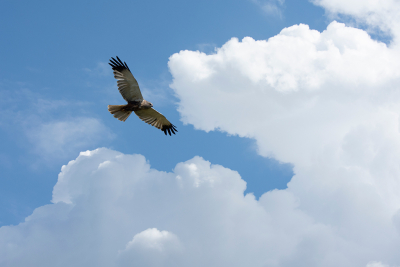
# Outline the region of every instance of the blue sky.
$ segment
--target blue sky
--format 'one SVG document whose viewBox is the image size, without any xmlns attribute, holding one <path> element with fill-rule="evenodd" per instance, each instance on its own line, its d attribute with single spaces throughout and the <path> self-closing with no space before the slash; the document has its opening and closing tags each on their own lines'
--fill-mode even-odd
<svg viewBox="0 0 400 267">
<path fill-rule="evenodd" d="M 274 188 L 285 188 L 292 175 L 291 165 L 258 156 L 254 141 L 218 132 L 207 133 L 194 129 L 192 125 L 183 125 L 176 110 L 176 99 L 169 85 L 172 79 L 167 66 L 169 56 L 181 50 L 199 50 L 210 53 L 233 37 L 241 38 L 248 36 L 258 39 L 266 39 L 278 33 L 282 28 L 300 23 L 308 23 L 311 28 L 323 30 L 327 23 L 323 9 L 315 6 L 307 1 L 287 1 L 282 5 L 278 4 L 281 14 L 266 13 L 253 1 L 123 1 L 116 4 L 112 1 L 77 1 L 63 2 L 43 1 L 39 4 L 27 1 L 20 2 L 4 1 L 1 10 L 1 61 L 8 63 L 1 66 L 1 92 L 4 109 L 20 110 L 43 118 L 38 124 L 89 115 L 101 120 L 110 129 L 112 137 L 107 137 L 72 150 L 62 156 L 44 160 L 34 151 L 34 145 L 28 141 L 23 131 L 31 131 L 35 126 L 24 126 L 18 121 L 2 118 L 1 129 L 1 196 L 0 225 L 18 224 L 37 207 L 48 203 L 61 166 L 74 158 L 80 151 L 100 147 L 109 147 L 128 154 L 138 153 L 146 156 L 155 169 L 171 171 L 178 162 L 184 161 L 198 155 L 212 162 L 238 171 L 248 184 L 247 192 L 253 192 L 258 197 L 263 193 Z M 117 56 L 126 61 L 142 88 L 162 97 L 153 100 L 157 109 L 168 117 L 178 127 L 179 135 L 169 138 L 133 117 L 125 123 L 121 123 L 113 118 L 106 109 L 107 104 L 122 104 L 111 69 L 106 64 L 111 56 Z M 55 111 L 51 110 L 38 114 L 34 103 L 41 100 L 52 102 L 61 101 L 63 106 Z"/>
<path fill-rule="evenodd" d="M 0 6 L 0 213 L 0 266 L 174 266 L 337 267 L 393 267 L 400 266 L 400 97 L 400 3 L 392 0 L 361 1 L 357 0 L 253 0 L 207 1 L 40 1 L 3 1 Z M 143 95 L 179 129 L 177 135 L 169 136 L 132 116 L 124 123 L 117 120 L 107 110 L 108 104 L 124 104 L 107 61 L 115 55 L 126 61 L 140 85 Z"/>
</svg>

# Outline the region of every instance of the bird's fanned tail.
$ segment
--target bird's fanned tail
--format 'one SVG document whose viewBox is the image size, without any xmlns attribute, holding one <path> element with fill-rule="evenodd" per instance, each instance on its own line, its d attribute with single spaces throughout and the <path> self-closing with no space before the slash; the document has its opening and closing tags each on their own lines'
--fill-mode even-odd
<svg viewBox="0 0 400 267">
<path fill-rule="evenodd" d="M 125 121 L 130 115 L 132 112 L 133 111 L 128 111 L 124 110 L 124 107 L 127 105 L 108 105 L 108 109 L 111 114 L 113 114 L 114 117 L 121 121 Z"/>
</svg>

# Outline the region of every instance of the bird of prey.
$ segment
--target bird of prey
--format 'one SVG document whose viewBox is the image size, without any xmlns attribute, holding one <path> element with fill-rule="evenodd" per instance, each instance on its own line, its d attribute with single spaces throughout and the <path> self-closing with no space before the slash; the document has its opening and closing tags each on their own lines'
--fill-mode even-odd
<svg viewBox="0 0 400 267">
<path fill-rule="evenodd" d="M 115 60 L 112 56 L 109 64 L 110 64 L 113 70 L 114 76 L 117 80 L 118 89 L 122 96 L 129 104 L 123 105 L 108 105 L 109 112 L 116 118 L 121 121 L 125 121 L 133 111 L 143 121 L 159 129 L 165 133 L 165 135 L 177 132 L 176 126 L 171 123 L 160 113 L 154 109 L 152 103 L 149 102 L 143 99 L 139 86 L 126 63 L 121 61 L 117 56 Z"/>
</svg>

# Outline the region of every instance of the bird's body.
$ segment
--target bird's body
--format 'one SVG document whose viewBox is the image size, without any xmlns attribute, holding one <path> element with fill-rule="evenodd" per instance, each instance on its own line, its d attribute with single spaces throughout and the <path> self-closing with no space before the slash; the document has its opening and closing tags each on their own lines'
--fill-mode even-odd
<svg viewBox="0 0 400 267">
<path fill-rule="evenodd" d="M 152 107 L 152 105 L 149 105 L 149 102 L 145 100 L 141 101 L 129 101 L 127 105 L 124 105 L 124 106 L 123 110 L 128 111 L 137 111 L 145 109 L 148 109 Z"/>
<path fill-rule="evenodd" d="M 109 112 L 114 115 L 114 117 L 124 122 L 130 115 L 133 111 L 142 120 L 151 125 L 163 131 L 167 136 L 167 131 L 171 136 L 171 131 L 174 135 L 177 130 L 175 126 L 166 119 L 163 115 L 152 108 L 154 106 L 148 101 L 143 99 L 138 83 L 130 71 L 126 63 L 123 63 L 117 56 L 117 60 L 112 58 L 109 63 L 112 67 L 114 76 L 117 80 L 118 89 L 122 96 L 129 104 L 123 105 L 109 105 L 108 108 Z"/>
</svg>

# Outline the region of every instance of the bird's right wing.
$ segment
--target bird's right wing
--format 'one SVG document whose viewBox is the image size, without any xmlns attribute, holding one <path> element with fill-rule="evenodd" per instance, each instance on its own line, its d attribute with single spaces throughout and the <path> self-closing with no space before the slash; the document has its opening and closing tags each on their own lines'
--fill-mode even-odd
<svg viewBox="0 0 400 267">
<path fill-rule="evenodd" d="M 130 71 L 126 63 L 121 61 L 117 56 L 117 60 L 113 58 L 111 59 L 109 64 L 111 65 L 113 70 L 114 76 L 117 80 L 118 89 L 122 96 L 127 102 L 134 101 L 142 101 L 143 99 L 139 86 L 136 80 Z"/>
<path fill-rule="evenodd" d="M 147 123 L 161 130 L 167 135 L 167 130 L 170 136 L 172 131 L 173 134 L 175 134 L 175 130 L 177 132 L 176 126 L 175 126 L 166 119 L 166 117 L 151 107 L 150 109 L 146 109 L 135 111 L 134 111 L 137 116 L 142 120 Z"/>
</svg>

